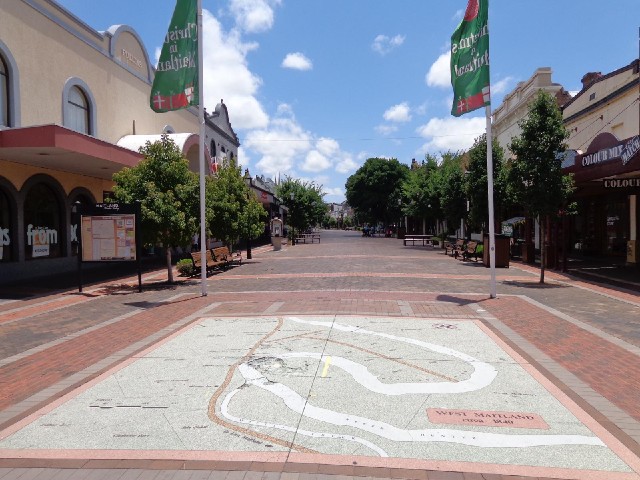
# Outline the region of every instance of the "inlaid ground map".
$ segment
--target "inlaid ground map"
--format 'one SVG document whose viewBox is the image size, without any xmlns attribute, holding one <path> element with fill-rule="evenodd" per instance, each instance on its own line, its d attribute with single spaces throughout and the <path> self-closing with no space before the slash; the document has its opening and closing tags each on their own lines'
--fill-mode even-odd
<svg viewBox="0 0 640 480">
<path fill-rule="evenodd" d="M 335 316 L 266 317 L 205 318 L 73 395 L 55 409 L 35 416 L 19 430 L 4 432 L 0 441 L 1 454 L 24 448 L 29 456 L 45 450 L 88 450 L 282 452 L 318 453 L 363 459 L 375 457 L 615 472 L 637 478 L 616 441 L 476 320 Z"/>
</svg>

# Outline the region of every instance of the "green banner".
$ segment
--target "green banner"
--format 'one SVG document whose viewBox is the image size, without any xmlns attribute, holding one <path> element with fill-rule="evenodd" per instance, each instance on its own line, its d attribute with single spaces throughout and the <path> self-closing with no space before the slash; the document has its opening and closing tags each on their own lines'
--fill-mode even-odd
<svg viewBox="0 0 640 480">
<path fill-rule="evenodd" d="M 451 37 L 451 80 L 454 92 L 454 99 L 451 113 L 456 117 L 490 104 L 489 40 L 488 17 L 488 0 L 469 0 L 464 18 Z"/>
<path fill-rule="evenodd" d="M 197 17 L 197 0 L 177 0 L 176 5 L 167 34 L 165 38 L 151 91 L 150 106 L 155 112 L 164 112 L 178 110 L 199 104 L 198 91 L 198 52 Z"/>
</svg>

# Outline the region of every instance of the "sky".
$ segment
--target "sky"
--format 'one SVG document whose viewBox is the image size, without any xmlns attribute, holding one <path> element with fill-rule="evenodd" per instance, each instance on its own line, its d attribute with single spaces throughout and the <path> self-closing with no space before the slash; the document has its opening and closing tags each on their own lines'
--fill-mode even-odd
<svg viewBox="0 0 640 480">
<path fill-rule="evenodd" d="M 468 149 L 485 130 L 484 108 L 455 119 L 450 113 L 453 96 L 450 81 L 450 39 L 465 11 L 467 0 L 202 0 L 204 47 L 204 106 L 211 112 L 222 98 L 228 109 L 232 126 L 240 140 L 239 163 L 254 176 L 261 175 L 271 179 L 290 177 L 323 186 L 326 202 L 343 202 L 347 179 L 370 157 L 394 158 L 409 165 L 414 158 L 419 162 L 427 155 Z M 608 73 L 631 63 L 639 54 L 640 0 L 491 0 L 489 11 L 492 110 L 499 107 L 505 94 L 511 92 L 519 82 L 528 80 L 539 66 L 552 68 L 552 80 L 571 92 L 580 91 L 583 74 L 593 71 Z M 123 23 L 133 28 L 140 36 L 155 64 L 175 6 L 175 0 L 56 0 L 60 4 L 98 32 Z"/>
</svg>

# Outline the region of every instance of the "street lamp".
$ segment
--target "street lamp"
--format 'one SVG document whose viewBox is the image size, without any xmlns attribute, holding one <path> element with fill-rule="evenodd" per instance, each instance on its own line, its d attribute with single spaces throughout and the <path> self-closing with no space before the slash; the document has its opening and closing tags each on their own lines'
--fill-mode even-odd
<svg viewBox="0 0 640 480">
<path fill-rule="evenodd" d="M 291 204 L 289 208 L 290 221 L 292 230 L 292 234 L 291 245 L 294 246 L 295 244 L 295 231 L 293 223 L 293 202 L 295 198 L 295 196 L 294 192 L 291 192 L 290 195 Z"/>
<path fill-rule="evenodd" d="M 251 244 L 251 235 L 249 221 L 249 217 L 247 214 L 247 226 L 246 224 L 247 232 L 247 236 L 246 240 L 247 244 L 246 251 L 247 249 L 247 259 L 252 259 Z M 245 173 L 243 178 L 248 188 L 248 200 L 250 200 L 251 190 L 251 177 L 248 169 L 245 169 Z M 247 212 L 248 214 L 248 209 Z"/>
</svg>

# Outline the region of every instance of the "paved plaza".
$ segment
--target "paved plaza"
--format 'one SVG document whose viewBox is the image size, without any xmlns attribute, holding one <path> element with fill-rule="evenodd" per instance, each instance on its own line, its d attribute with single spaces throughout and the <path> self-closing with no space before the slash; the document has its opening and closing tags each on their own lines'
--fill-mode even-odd
<svg viewBox="0 0 640 480">
<path fill-rule="evenodd" d="M 640 297 L 637 292 L 547 271 L 545 285 L 538 284 L 539 270 L 513 261 L 509 268 L 497 269 L 498 299 L 488 298 L 490 271 L 479 262 L 459 262 L 433 247 L 405 247 L 395 238 L 363 238 L 357 232 L 323 231 L 321 244 L 287 246 L 278 252 L 263 246 L 240 266 L 207 277 L 207 296 L 200 296 L 200 280 L 180 278 L 178 285 L 165 285 L 166 271 L 146 272 L 142 294 L 137 291 L 137 278 L 120 278 L 74 290 L 5 289 L 0 304 L 0 480 L 88 478 L 130 479 L 303 479 L 359 477 L 425 479 L 640 479 Z"/>
</svg>

